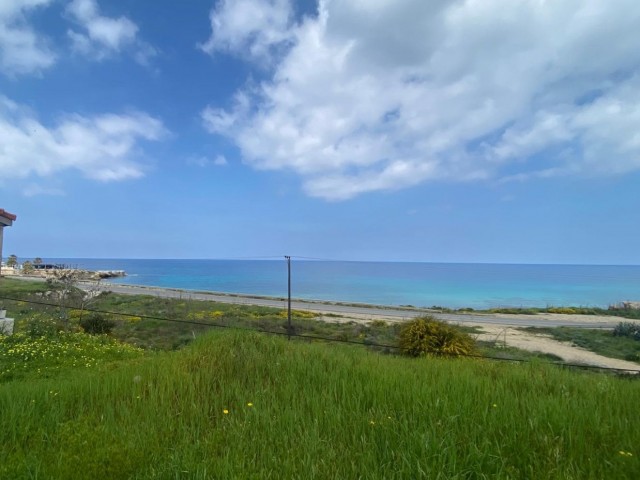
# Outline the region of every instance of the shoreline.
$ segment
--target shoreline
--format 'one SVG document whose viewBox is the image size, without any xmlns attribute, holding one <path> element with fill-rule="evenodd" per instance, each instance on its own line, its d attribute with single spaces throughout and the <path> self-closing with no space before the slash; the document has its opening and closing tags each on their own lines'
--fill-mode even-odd
<svg viewBox="0 0 640 480">
<path fill-rule="evenodd" d="M 494 313 L 487 310 L 469 310 L 461 309 L 444 312 L 440 310 L 426 307 L 402 306 L 306 299 L 292 297 L 291 309 L 296 310 L 307 310 L 322 314 L 337 315 L 349 318 L 371 317 L 388 319 L 392 321 L 403 321 L 426 313 L 446 322 L 474 325 L 502 325 L 516 327 L 550 327 L 567 326 L 585 328 L 611 328 L 621 321 L 640 321 L 613 315 L 595 315 L 539 312 L 534 314 L 522 313 Z M 287 298 L 258 295 L 200 290 L 193 290 L 169 287 L 124 284 L 113 282 L 98 283 L 100 290 L 121 294 L 136 295 L 149 295 L 167 298 L 180 298 L 241 305 L 262 306 L 287 309 Z M 13 278 L 24 281 L 38 281 L 43 282 L 47 279 L 39 276 L 9 275 L 4 278 Z M 95 288 L 95 282 L 81 281 L 78 285 L 85 290 Z M 513 307 L 515 311 L 522 308 Z"/>
<path fill-rule="evenodd" d="M 640 300 L 640 267 L 628 274 L 612 266 L 602 271 L 577 269 L 569 265 L 550 266 L 540 269 L 491 268 L 477 269 L 471 264 L 444 264 L 440 269 L 424 268 L 417 264 L 408 269 L 401 266 L 389 267 L 331 267 L 322 262 L 312 262 L 293 273 L 294 293 L 300 301 L 390 306 L 399 309 L 410 308 L 448 312 L 458 311 L 490 311 L 498 309 L 543 310 L 552 307 L 570 306 L 582 309 L 605 309 Z M 106 279 L 109 283 L 178 289 L 196 292 L 212 291 L 219 294 L 277 298 L 286 297 L 286 273 L 274 267 L 257 265 L 241 266 L 241 262 L 189 261 L 167 265 L 163 261 L 123 260 L 119 262 L 96 259 L 60 259 L 49 260 L 77 268 L 93 270 L 124 269 L 130 278 Z"/>
<path fill-rule="evenodd" d="M 473 325 L 499 325 L 515 327 L 551 327 L 566 326 L 582 328 L 612 328 L 621 321 L 635 321 L 624 317 L 577 314 L 540 313 L 534 314 L 506 314 L 483 311 L 444 313 L 434 309 L 411 307 L 401 307 L 360 303 L 347 303 L 335 301 L 323 301 L 292 298 L 292 309 L 316 312 L 320 314 L 339 315 L 348 319 L 362 320 L 368 318 L 387 319 L 391 321 L 402 321 L 426 314 L 431 315 L 438 319 L 454 323 Z M 288 299 L 281 297 L 273 297 L 220 292 L 190 290 L 166 287 L 136 286 L 125 284 L 108 283 L 102 285 L 102 289 L 115 293 L 137 295 L 152 295 L 161 297 L 190 299 L 242 305 L 263 306 L 286 309 Z"/>
</svg>

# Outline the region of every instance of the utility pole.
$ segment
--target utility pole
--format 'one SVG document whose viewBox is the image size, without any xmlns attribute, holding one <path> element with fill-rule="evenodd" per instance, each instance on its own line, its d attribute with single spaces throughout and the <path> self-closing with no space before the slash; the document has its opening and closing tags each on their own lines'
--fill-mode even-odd
<svg viewBox="0 0 640 480">
<path fill-rule="evenodd" d="M 291 256 L 284 256 L 287 262 L 288 278 L 288 306 L 287 310 L 288 326 L 287 331 L 288 329 L 288 339 L 290 340 L 292 332 L 291 317 Z"/>
</svg>

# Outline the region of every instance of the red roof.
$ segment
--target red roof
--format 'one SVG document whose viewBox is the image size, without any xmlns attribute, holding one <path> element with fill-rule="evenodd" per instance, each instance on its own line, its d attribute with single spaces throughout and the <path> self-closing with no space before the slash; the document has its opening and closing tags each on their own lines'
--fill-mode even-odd
<svg viewBox="0 0 640 480">
<path fill-rule="evenodd" d="M 1 215 L 13 221 L 15 221 L 17 217 L 17 216 L 8 212 L 3 209 L 0 209 L 0 215 Z"/>
</svg>

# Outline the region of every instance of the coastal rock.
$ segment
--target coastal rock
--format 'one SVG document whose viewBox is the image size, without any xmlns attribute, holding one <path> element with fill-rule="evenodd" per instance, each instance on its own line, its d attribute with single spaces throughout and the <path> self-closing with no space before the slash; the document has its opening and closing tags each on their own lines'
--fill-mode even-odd
<svg viewBox="0 0 640 480">
<path fill-rule="evenodd" d="M 53 270 L 47 270 L 43 272 L 45 278 L 52 279 L 59 279 L 63 277 L 69 277 L 75 280 L 96 280 L 96 281 L 104 279 L 122 277 L 126 276 L 126 272 L 123 270 L 103 270 L 95 271 L 79 269 L 55 269 Z"/>
<path fill-rule="evenodd" d="M 609 307 L 612 310 L 640 310 L 640 301 L 625 301 Z"/>
<path fill-rule="evenodd" d="M 126 272 L 123 270 L 102 270 L 98 271 L 92 272 L 92 276 L 94 279 L 98 279 L 113 278 L 122 277 L 126 276 Z"/>
</svg>

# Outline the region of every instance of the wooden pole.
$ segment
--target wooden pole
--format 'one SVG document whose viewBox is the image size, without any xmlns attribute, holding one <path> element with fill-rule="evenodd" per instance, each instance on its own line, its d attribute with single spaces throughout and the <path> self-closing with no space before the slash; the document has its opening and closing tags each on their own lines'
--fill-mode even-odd
<svg viewBox="0 0 640 480">
<path fill-rule="evenodd" d="M 288 279 L 288 307 L 287 311 L 288 325 L 288 339 L 290 340 L 292 332 L 291 317 L 291 256 L 284 256 L 287 261 Z"/>
</svg>

